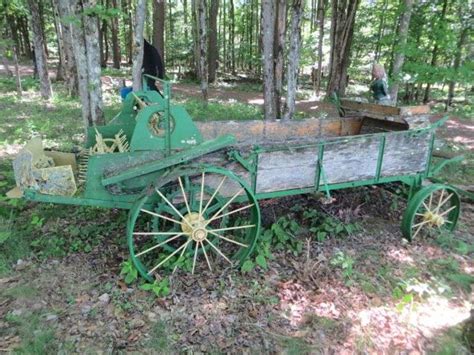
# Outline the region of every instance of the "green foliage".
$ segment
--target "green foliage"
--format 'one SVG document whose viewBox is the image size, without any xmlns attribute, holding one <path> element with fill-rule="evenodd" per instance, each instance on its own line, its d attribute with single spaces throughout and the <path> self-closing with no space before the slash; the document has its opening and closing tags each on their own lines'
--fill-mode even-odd
<svg viewBox="0 0 474 355">
<path fill-rule="evenodd" d="M 309 230 L 313 235 L 317 241 L 322 242 L 328 238 L 333 236 L 336 237 L 349 235 L 360 230 L 360 225 L 357 223 L 343 223 L 335 218 L 331 216 L 323 214 L 316 210 L 307 210 L 303 212 L 303 220 L 308 222 L 309 226 Z"/>
<path fill-rule="evenodd" d="M 140 285 L 140 289 L 153 292 L 157 297 L 163 297 L 169 295 L 170 291 L 169 281 L 170 280 L 166 279 L 159 280 L 161 281 L 156 280 L 152 283 L 147 283 Z"/>
<path fill-rule="evenodd" d="M 131 260 L 127 260 L 122 263 L 120 275 L 124 275 L 124 280 L 126 284 L 130 284 L 137 280 L 138 276 L 138 271 Z"/>
<path fill-rule="evenodd" d="M 194 120 L 200 120 L 204 121 L 211 120 L 254 120 L 263 119 L 263 115 L 261 109 L 256 106 L 248 105 L 235 102 L 231 103 L 219 102 L 209 102 L 207 104 L 200 100 L 194 99 L 188 99 L 183 103 L 185 108 L 193 119 Z"/>
<path fill-rule="evenodd" d="M 355 261 L 351 256 L 347 255 L 341 251 L 337 251 L 334 255 L 330 261 L 330 265 L 340 268 L 342 271 L 342 275 L 347 285 L 351 284 L 354 271 L 353 268 Z"/>
</svg>

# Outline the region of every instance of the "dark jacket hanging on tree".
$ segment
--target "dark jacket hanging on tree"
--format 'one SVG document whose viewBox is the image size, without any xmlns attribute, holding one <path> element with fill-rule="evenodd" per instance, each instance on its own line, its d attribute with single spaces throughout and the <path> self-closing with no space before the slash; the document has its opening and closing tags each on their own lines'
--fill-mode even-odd
<svg viewBox="0 0 474 355">
<path fill-rule="evenodd" d="M 146 40 L 144 40 L 143 66 L 143 74 L 147 74 L 163 79 L 164 77 L 164 65 L 160 54 L 157 49 L 153 46 Z M 155 80 L 151 79 L 152 78 L 147 78 L 147 84 L 149 89 L 158 91 L 155 84 Z"/>
</svg>

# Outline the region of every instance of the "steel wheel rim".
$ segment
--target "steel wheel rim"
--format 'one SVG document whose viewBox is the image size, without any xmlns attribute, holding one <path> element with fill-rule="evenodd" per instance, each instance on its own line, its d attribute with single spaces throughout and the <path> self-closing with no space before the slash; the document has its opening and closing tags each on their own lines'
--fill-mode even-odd
<svg viewBox="0 0 474 355">
<path fill-rule="evenodd" d="M 130 211 L 127 231 L 129 248 L 132 261 L 141 275 L 149 280 L 153 280 L 153 274 L 171 267 L 174 272 L 184 259 L 190 264 L 189 256 L 192 255 L 192 274 L 197 268 L 197 263 L 206 263 L 208 269 L 213 270 L 213 262 L 217 263 L 224 262 L 230 266 L 238 266 L 252 251 L 260 229 L 260 213 L 257 201 L 251 190 L 242 179 L 231 172 L 220 168 L 208 167 L 200 170 L 198 174 L 194 174 L 192 180 L 199 180 L 199 192 L 196 200 L 196 191 L 188 190 L 189 186 L 185 187 L 183 175 L 176 178 L 178 189 L 167 194 L 160 189 L 139 199 Z M 238 193 L 233 193 L 232 196 L 223 198 L 220 192 L 222 182 L 210 197 L 206 179 L 207 176 L 218 176 L 240 187 Z M 144 213 L 164 222 L 160 230 L 151 232 L 138 230 L 137 227 L 142 227 L 138 221 Z M 143 260 L 144 255 L 153 252 L 165 253 L 167 257 L 158 255 L 153 267 Z M 145 249 L 139 250 L 138 236 L 152 237 L 151 245 Z M 231 217 L 239 217 L 239 213 L 245 216 L 252 222 L 240 225 L 237 218 L 237 225 L 225 225 L 225 223 L 234 223 Z M 156 198 L 155 194 L 161 200 L 157 203 L 161 208 L 156 212 L 146 209 L 151 199 Z M 175 206 L 176 201 L 171 201 L 168 197 L 176 196 L 178 191 L 182 195 L 182 201 Z M 164 224 L 174 225 L 173 230 L 164 230 Z"/>
<path fill-rule="evenodd" d="M 402 230 L 405 237 L 410 241 L 416 238 L 434 231 L 454 231 L 460 214 L 460 198 L 456 191 L 450 187 L 440 184 L 434 184 L 423 188 L 417 192 L 409 203 L 404 215 L 402 222 Z"/>
</svg>

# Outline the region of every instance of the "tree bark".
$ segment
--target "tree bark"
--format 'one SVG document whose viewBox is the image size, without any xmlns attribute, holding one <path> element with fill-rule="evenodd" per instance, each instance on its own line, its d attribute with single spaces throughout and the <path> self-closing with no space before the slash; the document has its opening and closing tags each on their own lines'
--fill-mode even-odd
<svg viewBox="0 0 474 355">
<path fill-rule="evenodd" d="M 31 16 L 31 22 L 34 40 L 35 56 L 39 79 L 40 79 L 40 89 L 41 95 L 43 99 L 47 99 L 51 98 L 52 94 L 51 84 L 48 71 L 46 55 L 45 51 L 44 40 L 41 27 L 41 21 L 39 17 L 39 11 L 38 2 L 34 0 L 28 0 L 28 5 L 30 10 Z"/>
<path fill-rule="evenodd" d="M 393 104 L 397 105 L 397 101 L 401 70 L 402 69 L 405 57 L 405 49 L 407 41 L 408 36 L 408 32 L 410 21 L 414 0 L 404 0 L 401 6 L 403 6 L 403 10 L 401 14 L 400 19 L 397 36 L 398 40 L 398 44 L 395 50 L 396 51 L 393 63 L 392 70 L 392 80 L 390 94 Z"/>
<path fill-rule="evenodd" d="M 318 97 L 320 93 L 322 74 L 322 70 L 323 50 L 324 28 L 325 6 L 327 0 L 318 0 L 317 9 L 317 17 L 319 33 L 318 46 L 318 65 L 316 74 L 315 87 L 315 92 Z"/>
<path fill-rule="evenodd" d="M 210 0 L 209 17 L 209 27 L 208 58 L 208 74 L 209 82 L 211 83 L 215 82 L 216 78 L 217 62 L 218 58 L 217 35 L 217 20 L 219 9 L 219 0 Z"/>
<path fill-rule="evenodd" d="M 72 27 L 71 23 L 65 20 L 70 16 L 70 9 L 69 0 L 55 0 L 57 7 L 60 19 L 63 19 L 64 22 L 60 22 L 60 26 L 62 30 L 62 36 L 64 52 L 65 62 L 65 80 L 68 93 L 71 96 L 76 96 L 78 92 L 78 72 L 76 67 L 76 63 L 74 54 L 72 32 Z"/>
<path fill-rule="evenodd" d="M 54 25 L 55 29 L 58 48 L 58 52 L 59 58 L 57 69 L 56 80 L 64 80 L 65 76 L 65 64 L 66 62 L 64 46 L 63 33 L 61 25 L 59 19 L 59 13 L 57 5 L 53 0 L 51 0 L 51 4 L 53 9 Z"/>
<path fill-rule="evenodd" d="M 275 9 L 274 2 L 270 0 L 262 0 L 261 21 L 262 46 L 263 76 L 264 111 L 264 119 L 275 119 L 277 114 L 275 88 L 274 45 L 275 19 Z"/>
<path fill-rule="evenodd" d="M 380 21 L 377 35 L 375 52 L 374 59 L 375 62 L 378 62 L 380 57 L 381 45 L 381 39 L 385 29 L 385 24 L 386 12 L 388 5 L 388 0 L 384 0 L 383 7 L 383 9 L 384 10 L 380 11 Z"/>
<path fill-rule="evenodd" d="M 285 119 L 290 119 L 294 117 L 297 85 L 301 42 L 301 21 L 303 14 L 303 5 L 302 0 L 293 0 L 292 7 L 293 11 L 292 13 L 291 28 L 290 47 L 288 57 L 287 93 L 286 107 L 285 114 Z"/>
<path fill-rule="evenodd" d="M 453 65 L 454 75 L 457 75 L 458 71 L 461 61 L 462 52 L 466 42 L 468 38 L 468 35 L 470 31 L 469 24 L 466 24 L 461 30 Z M 456 82 L 455 80 L 451 80 L 449 83 L 448 95 L 446 105 L 446 111 L 452 104 L 454 96 L 454 90 Z"/>
<path fill-rule="evenodd" d="M 208 70 L 207 55 L 206 51 L 207 47 L 207 26 L 206 22 L 207 8 L 206 0 L 196 0 L 196 8 L 197 30 L 198 37 L 199 69 L 199 75 L 201 90 L 203 97 L 204 101 L 208 101 Z"/>
<path fill-rule="evenodd" d="M 164 43 L 165 21 L 165 0 L 153 0 L 153 44 L 158 50 L 163 59 L 163 63 L 165 63 L 165 48 Z"/>
<path fill-rule="evenodd" d="M 284 60 L 284 54 L 286 30 L 287 8 L 287 0 L 278 0 L 276 3 L 276 7 L 274 41 L 274 59 L 275 63 L 274 70 L 274 74 L 276 109 L 275 119 L 280 119 L 282 115 L 282 104 L 281 100 L 283 93 L 283 82 Z"/>
<path fill-rule="evenodd" d="M 437 64 L 438 54 L 438 50 L 439 46 L 436 40 L 435 39 L 435 44 L 432 53 L 431 67 L 435 68 Z M 448 4 L 448 0 L 444 0 L 441 15 L 438 24 L 442 24 L 444 21 L 447 9 Z M 427 83 L 424 94 L 423 103 L 426 103 L 425 104 L 429 101 L 430 93 L 431 83 Z"/>
<path fill-rule="evenodd" d="M 347 70 L 350 63 L 350 54 L 353 36 L 355 17 L 360 0 L 332 0 L 331 40 L 330 65 L 329 70 L 329 75 L 326 95 L 329 97 L 335 92 L 340 96 L 344 95 L 347 84 Z"/>
<path fill-rule="evenodd" d="M 111 22 L 112 34 L 111 32 L 112 40 L 113 63 L 113 67 L 117 69 L 120 69 L 121 65 L 121 59 L 120 42 L 118 37 L 119 31 L 118 17 L 117 15 L 112 18 Z M 113 8 L 117 8 L 117 0 L 112 0 L 112 6 Z"/>
<path fill-rule="evenodd" d="M 229 14 L 231 21 L 230 21 L 229 42 L 231 53 L 231 66 L 232 74 L 234 75 L 236 74 L 235 55 L 235 14 L 234 1 L 230 0 L 230 9 Z"/>
<path fill-rule="evenodd" d="M 143 37 L 143 33 L 146 14 L 146 4 L 145 0 L 138 0 L 136 7 L 135 21 L 133 41 L 133 65 L 132 69 L 133 83 L 133 90 L 137 91 L 141 90 L 142 86 L 142 74 L 143 52 L 144 41 Z"/>
<path fill-rule="evenodd" d="M 17 92 L 17 96 L 19 99 L 22 95 L 22 90 L 21 79 L 18 62 L 18 48 L 15 46 L 13 49 L 13 55 L 15 70 L 16 86 Z"/>
</svg>

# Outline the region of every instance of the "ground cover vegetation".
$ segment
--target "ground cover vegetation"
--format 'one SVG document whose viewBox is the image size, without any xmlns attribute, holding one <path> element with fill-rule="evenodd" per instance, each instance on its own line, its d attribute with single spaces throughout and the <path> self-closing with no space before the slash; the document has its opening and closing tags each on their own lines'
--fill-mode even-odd
<svg viewBox="0 0 474 355">
<path fill-rule="evenodd" d="M 133 40 L 138 10 L 145 12 L 144 35 L 163 53 L 168 78 L 174 82 L 174 101 L 183 104 L 195 120 L 329 117 L 336 109 L 322 99 L 334 89 L 341 95 L 367 99 L 371 65 L 375 61 L 386 66 L 390 87 L 398 83 L 398 104 L 430 103 L 434 112 L 448 112 L 450 119 L 435 144 L 442 155 L 465 154 L 466 160 L 446 167 L 438 177 L 465 188 L 472 188 L 474 147 L 472 108 L 471 10 L 467 1 L 455 0 L 423 1 L 257 1 L 67 1 L 37 2 L 18 0 L 0 2 L 2 26 L 0 100 L 0 351 L 34 354 L 138 351 L 143 353 L 208 352 L 316 353 L 321 352 L 420 352 L 456 354 L 473 352 L 472 300 L 474 241 L 474 206 L 466 200 L 457 232 L 443 233 L 409 243 L 402 239 L 399 227 L 407 192 L 399 184 L 335 191 L 333 203 L 327 205 L 321 195 L 308 195 L 261 202 L 263 230 L 253 255 L 237 270 L 222 267 L 223 272 L 190 274 L 186 262 L 175 274 L 165 273 L 152 284 L 141 279 L 130 261 L 125 239 L 127 211 L 33 203 L 4 196 L 15 183 L 10 162 L 25 142 L 39 134 L 48 148 L 73 151 L 84 142 L 84 126 L 109 120 L 121 109 L 118 90 L 126 78 L 130 86 L 134 53 Z M 77 51 L 71 38 L 76 26 L 97 26 L 94 36 L 83 39 L 94 43 L 101 81 L 86 85 L 102 113 L 95 117 L 78 96 Z M 338 21 L 346 25 L 350 42 L 330 33 Z M 260 32 L 271 15 L 274 35 L 266 44 Z M 335 49 L 351 58 L 341 66 L 331 65 Z M 209 29 L 204 52 L 198 36 L 200 29 Z M 274 56 L 275 67 L 265 67 L 267 55 Z M 291 35 L 301 31 L 300 43 L 290 41 Z M 82 10 L 95 21 L 83 23 Z M 292 75 L 298 79 L 298 86 L 287 85 Z M 400 24 L 410 15 L 405 35 Z M 204 8 L 209 17 L 199 17 L 198 8 Z M 288 107 L 294 97 L 295 109 Z M 34 75 L 33 55 L 38 74 Z"/>
</svg>

